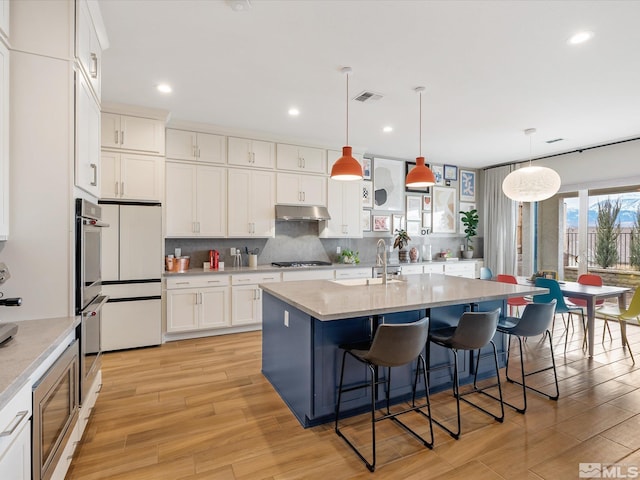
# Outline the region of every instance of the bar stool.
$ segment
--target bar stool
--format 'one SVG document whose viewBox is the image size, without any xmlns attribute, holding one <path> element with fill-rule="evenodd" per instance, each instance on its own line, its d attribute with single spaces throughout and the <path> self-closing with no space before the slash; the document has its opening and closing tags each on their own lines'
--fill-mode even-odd
<svg viewBox="0 0 640 480">
<path fill-rule="evenodd" d="M 454 356 L 453 387 L 453 394 L 456 399 L 457 417 L 457 432 L 452 430 L 436 419 L 431 420 L 445 430 L 454 438 L 458 439 L 461 432 L 460 399 L 502 423 L 504 419 L 504 407 L 503 403 L 496 346 L 492 339 L 495 335 L 499 318 L 500 308 L 487 312 L 466 312 L 462 314 L 457 326 L 445 328 L 430 332 L 427 348 L 427 360 L 430 364 L 429 349 L 429 343 L 433 343 L 452 350 Z M 477 379 L 480 356 L 480 349 L 488 344 L 492 344 L 495 365 L 499 398 L 494 396 L 477 387 Z M 473 350 L 478 350 L 475 367 L 473 390 L 460 394 L 458 372 L 458 350 L 469 350 L 473 359 Z M 496 415 L 463 397 L 472 393 L 481 393 L 498 400 L 500 404 L 500 415 Z M 445 366 L 435 368 L 449 368 L 450 364 Z"/>
<path fill-rule="evenodd" d="M 344 351 L 343 355 L 335 421 L 335 431 L 349 446 L 365 464 L 372 473 L 375 469 L 376 459 L 376 447 L 375 424 L 382 420 L 391 419 L 419 440 L 426 448 L 432 448 L 434 441 L 427 379 L 425 373 L 425 363 L 421 353 L 428 336 L 429 326 L 429 319 L 426 317 L 416 322 L 405 324 L 383 324 L 379 326 L 370 345 L 357 344 L 340 346 Z M 342 393 L 364 388 L 371 388 L 372 462 L 369 462 L 339 428 L 340 408 Z M 391 367 L 403 366 L 412 362 L 418 358 L 418 364 L 413 389 L 413 399 L 415 400 L 417 380 L 420 372 L 422 373 L 426 395 L 426 403 L 416 406 L 414 401 L 411 407 L 395 413 L 390 413 L 390 389 Z M 343 389 L 345 365 L 347 354 L 368 367 L 371 375 L 370 381 Z M 398 416 L 413 411 L 419 412 L 429 419 L 430 441 L 426 440 L 397 418 Z M 376 385 L 385 385 L 386 405 L 386 413 L 380 416 L 376 416 Z M 377 367 L 387 367 L 386 378 L 381 380 L 377 378 Z M 427 407 L 427 415 L 419 409 Z"/>
<path fill-rule="evenodd" d="M 556 299 L 548 303 L 532 303 L 525 306 L 522 317 L 505 317 L 499 321 L 497 331 L 509 335 L 506 365 L 506 381 L 522 386 L 523 407 L 520 408 L 505 401 L 503 402 L 520 413 L 524 414 L 527 407 L 526 389 L 528 389 L 545 396 L 552 400 L 557 401 L 559 397 L 559 389 L 550 328 L 555 315 Z M 523 338 L 541 335 L 548 337 L 552 365 L 529 373 L 525 373 L 523 354 Z M 546 393 L 527 385 L 525 379 L 529 376 L 553 369 L 555 384 L 555 394 Z M 519 342 L 521 374 L 522 383 L 509 377 L 509 359 L 511 340 L 511 336 L 516 336 Z"/>
</svg>

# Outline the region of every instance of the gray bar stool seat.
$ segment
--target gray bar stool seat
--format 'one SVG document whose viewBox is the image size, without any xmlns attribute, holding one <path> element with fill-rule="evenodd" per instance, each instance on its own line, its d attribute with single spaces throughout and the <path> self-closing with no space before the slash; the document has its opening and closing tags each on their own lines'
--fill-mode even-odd
<svg viewBox="0 0 640 480">
<path fill-rule="evenodd" d="M 425 373 L 425 362 L 421 353 L 427 339 L 429 330 L 429 319 L 426 317 L 416 322 L 405 324 L 383 324 L 379 326 L 371 343 L 344 345 L 339 346 L 344 349 L 335 418 L 335 431 L 349 446 L 365 464 L 372 473 L 375 469 L 376 461 L 376 447 L 375 424 L 381 420 L 390 419 L 414 436 L 427 448 L 433 448 L 433 432 L 427 379 Z M 343 393 L 363 388 L 370 388 L 371 393 L 372 462 L 368 461 L 358 449 L 345 435 L 339 426 L 341 400 Z M 391 367 L 397 367 L 411 363 L 417 359 L 418 361 L 413 389 L 413 397 L 412 406 L 401 411 L 390 413 L 390 393 Z M 347 388 L 343 387 L 344 376 L 347 354 L 354 359 L 366 365 L 370 373 L 370 380 Z M 429 420 L 430 440 L 426 440 L 396 417 L 412 411 L 420 413 Z M 376 385 L 385 385 L 386 403 L 386 412 L 382 415 L 376 415 Z M 417 379 L 421 371 L 423 376 L 426 400 L 425 404 L 415 405 Z M 387 367 L 386 378 L 378 379 L 378 367 Z M 427 413 L 422 412 L 421 408 L 427 408 Z"/>
<path fill-rule="evenodd" d="M 490 416 L 500 423 L 504 421 L 504 409 L 499 374 L 499 370 L 496 346 L 492 339 L 496 332 L 500 312 L 500 308 L 487 312 L 464 312 L 460 318 L 457 326 L 445 328 L 430 332 L 428 345 L 433 343 L 452 350 L 454 358 L 453 383 L 453 394 L 456 399 L 457 415 L 457 430 L 453 431 L 435 418 L 431 420 L 445 430 L 455 439 L 459 438 L 461 431 L 460 400 L 472 406 Z M 489 344 L 492 345 L 495 364 L 499 397 L 494 396 L 477 387 L 478 368 L 481 355 L 480 349 Z M 458 353 L 461 349 L 471 351 L 472 357 L 474 349 L 478 351 L 474 375 L 473 390 L 460 394 L 458 371 Z M 481 393 L 498 400 L 500 405 L 500 415 L 495 414 L 463 397 L 472 393 Z M 432 371 L 438 368 L 450 368 L 450 364 L 432 369 Z M 429 363 L 429 351 L 427 351 L 427 360 Z"/>
</svg>

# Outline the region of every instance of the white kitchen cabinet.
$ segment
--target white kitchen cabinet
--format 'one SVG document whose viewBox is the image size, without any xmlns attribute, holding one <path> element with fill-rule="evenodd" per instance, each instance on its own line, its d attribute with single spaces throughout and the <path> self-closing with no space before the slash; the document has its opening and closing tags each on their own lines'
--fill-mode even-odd
<svg viewBox="0 0 640 480">
<path fill-rule="evenodd" d="M 444 274 L 449 275 L 462 277 L 469 278 L 475 278 L 475 262 L 451 262 L 444 264 Z"/>
<path fill-rule="evenodd" d="M 163 195 L 162 183 L 164 166 L 163 158 L 154 156 L 128 153 L 121 153 L 102 150 L 100 170 L 101 176 L 101 199 L 162 201 Z"/>
<path fill-rule="evenodd" d="M 101 186 L 100 131 L 100 108 L 92 94 L 85 78 L 80 72 L 76 72 L 76 82 L 75 89 L 76 100 L 75 145 L 75 185 L 98 198 L 101 194 L 100 190 Z"/>
<path fill-rule="evenodd" d="M 186 164 L 178 162 L 166 162 L 166 236 L 171 237 L 224 237 L 227 233 L 227 170 L 222 168 L 200 165 Z"/>
<path fill-rule="evenodd" d="M 339 268 L 335 270 L 335 279 L 365 278 L 372 278 L 372 271 L 371 267 L 346 267 L 344 268 Z"/>
<path fill-rule="evenodd" d="M 282 281 L 289 281 L 312 280 L 333 280 L 335 277 L 335 273 L 333 269 L 320 269 L 316 270 L 287 270 L 282 272 Z M 369 277 L 371 273 L 371 269 L 367 269 L 369 272 Z"/>
<path fill-rule="evenodd" d="M 320 229 L 319 236 L 322 238 L 362 238 L 362 225 L 361 221 L 362 211 L 362 184 L 358 181 L 340 181 L 329 178 L 327 181 L 327 206 L 331 219 L 320 223 Z M 340 152 L 329 150 L 329 170 L 341 155 Z M 361 156 L 353 154 L 361 163 L 362 159 Z"/>
<path fill-rule="evenodd" d="M 277 198 L 276 203 L 283 204 L 318 205 L 326 206 L 327 201 L 326 198 L 327 178 L 323 176 L 294 174 L 288 173 L 277 173 Z"/>
<path fill-rule="evenodd" d="M 171 159 L 193 161 L 207 163 L 222 164 L 226 164 L 226 137 L 212 134 L 173 129 L 166 129 L 166 158 Z"/>
<path fill-rule="evenodd" d="M 228 137 L 228 163 L 232 165 L 245 166 L 273 169 L 275 162 L 275 144 L 271 142 L 249 139 L 233 137 Z"/>
<path fill-rule="evenodd" d="M 436 273 L 440 274 L 444 273 L 443 264 L 441 263 L 427 263 L 423 264 L 423 273 Z"/>
<path fill-rule="evenodd" d="M 172 277 L 167 280 L 167 332 L 172 333 L 186 331 L 203 330 L 230 326 L 230 296 L 229 275 L 216 275 L 203 278 L 197 277 Z"/>
<path fill-rule="evenodd" d="M 103 112 L 101 122 L 101 144 L 103 148 L 112 148 L 143 152 L 150 154 L 164 155 L 165 151 L 164 126 L 163 122 L 159 120 L 119 114 Z"/>
<path fill-rule="evenodd" d="M 9 233 L 9 98 L 9 52 L 5 45 L 0 40 L 0 240 L 7 240 Z M 9 2 L 3 1 L 0 3 L 6 4 L 7 14 Z"/>
<path fill-rule="evenodd" d="M 10 28 L 10 0 L 2 0 L 0 3 L 0 38 L 3 37 L 7 40 L 9 38 Z"/>
<path fill-rule="evenodd" d="M 412 265 L 402 264 L 401 267 L 401 274 L 403 275 L 407 275 L 422 274 L 423 272 L 423 266 L 421 265 Z"/>
<path fill-rule="evenodd" d="M 101 96 L 102 52 L 102 47 L 99 41 L 94 22 L 87 0 L 76 0 L 76 19 L 75 42 L 75 54 L 82 72 L 89 83 L 99 102 Z"/>
<path fill-rule="evenodd" d="M 274 237 L 275 233 L 275 174 L 271 172 L 245 169 L 228 169 L 228 237 Z"/>
<path fill-rule="evenodd" d="M 254 274 L 244 274 L 232 275 L 232 297 L 231 324 L 234 326 L 256 324 L 262 324 L 262 291 L 258 285 L 262 283 L 268 283 L 279 282 L 281 278 L 279 272 L 274 273 Z"/>
<path fill-rule="evenodd" d="M 27 382 L 9 402 L 4 408 L 0 409 L 0 479 L 23 480 L 31 480 L 31 419 L 32 413 L 31 382 Z"/>
<path fill-rule="evenodd" d="M 307 173 L 316 173 L 321 174 L 325 173 L 326 165 L 326 151 L 322 149 L 317 148 L 283 144 L 277 144 L 276 151 L 276 168 L 280 170 L 288 170 Z"/>
</svg>

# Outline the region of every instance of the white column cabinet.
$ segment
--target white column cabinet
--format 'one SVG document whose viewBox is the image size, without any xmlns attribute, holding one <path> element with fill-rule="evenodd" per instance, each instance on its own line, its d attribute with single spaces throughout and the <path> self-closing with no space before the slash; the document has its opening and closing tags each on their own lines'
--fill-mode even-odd
<svg viewBox="0 0 640 480">
<path fill-rule="evenodd" d="M 226 164 L 226 137 L 212 134 L 174 129 L 166 129 L 166 158 L 171 159 L 204 162 L 202 163 Z"/>
<path fill-rule="evenodd" d="M 9 51 L 0 39 L 0 240 L 7 240 L 9 233 L 9 98 Z M 9 2 L 3 0 L 1 3 L 7 5 L 0 5 L 0 9 L 8 14 Z M 8 15 L 6 19 L 8 25 Z"/>
<path fill-rule="evenodd" d="M 233 137 L 228 137 L 228 163 L 232 165 L 243 166 L 247 166 L 273 169 L 275 162 L 275 144 L 270 142 L 241 138 Z"/>
<path fill-rule="evenodd" d="M 228 237 L 274 237 L 275 231 L 275 176 L 273 172 L 243 169 L 228 169 Z"/>
<path fill-rule="evenodd" d="M 101 197 L 100 127 L 100 108 L 93 96 L 90 87 L 85 78 L 80 72 L 76 72 L 76 118 L 75 127 L 76 131 L 75 142 L 75 185 L 96 197 Z"/>
<path fill-rule="evenodd" d="M 101 159 L 101 197 L 105 199 L 162 201 L 163 158 L 154 156 L 115 152 L 102 150 Z"/>
<path fill-rule="evenodd" d="M 164 155 L 165 151 L 164 128 L 163 122 L 159 120 L 147 118 L 104 112 L 102 113 L 101 134 L 101 143 L 103 148 L 115 148 L 119 149 L 137 151 L 153 154 Z"/>
<path fill-rule="evenodd" d="M 277 144 L 277 155 L 276 168 L 283 170 L 289 170 L 308 173 L 317 173 L 321 174 L 325 172 L 326 166 L 326 151 L 322 149 L 317 148 L 283 144 Z"/>
<path fill-rule="evenodd" d="M 326 177 L 313 175 L 301 175 L 293 173 L 277 173 L 277 198 L 276 203 L 289 204 L 312 205 L 321 205 L 326 206 L 327 201 L 326 197 L 327 181 Z"/>
<path fill-rule="evenodd" d="M 99 41 L 93 21 L 87 0 L 76 0 L 76 28 L 75 55 L 78 60 L 78 63 L 89 82 L 98 100 L 101 98 L 102 48 Z"/>
<path fill-rule="evenodd" d="M 192 237 L 196 236 L 211 237 L 225 237 L 227 232 L 226 216 L 227 208 L 227 176 L 226 169 L 222 168 L 181 163 L 177 162 L 166 162 L 166 237 Z"/>
</svg>

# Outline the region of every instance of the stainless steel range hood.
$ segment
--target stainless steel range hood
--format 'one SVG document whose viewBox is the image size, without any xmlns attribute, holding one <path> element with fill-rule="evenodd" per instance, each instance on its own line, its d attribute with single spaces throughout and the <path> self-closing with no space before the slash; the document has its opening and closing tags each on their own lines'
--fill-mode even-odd
<svg viewBox="0 0 640 480">
<path fill-rule="evenodd" d="M 276 220 L 297 221 L 311 221 L 330 220 L 331 218 L 326 207 L 322 206 L 296 205 L 275 205 Z"/>
</svg>

